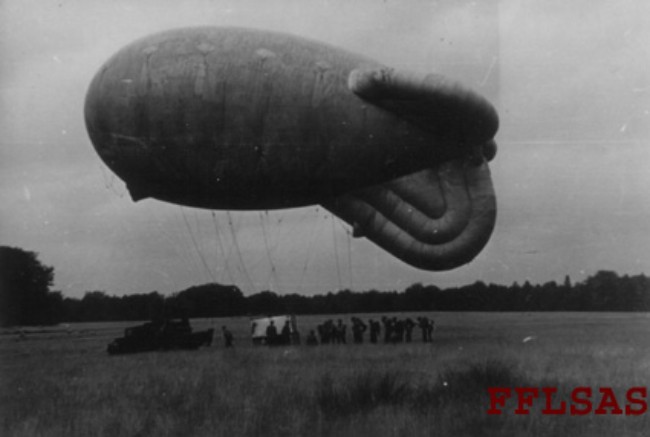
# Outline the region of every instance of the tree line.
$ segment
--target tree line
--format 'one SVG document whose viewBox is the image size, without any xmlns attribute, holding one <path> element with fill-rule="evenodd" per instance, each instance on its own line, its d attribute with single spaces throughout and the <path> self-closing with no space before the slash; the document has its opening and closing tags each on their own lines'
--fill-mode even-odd
<svg viewBox="0 0 650 437">
<path fill-rule="evenodd" d="M 216 317 L 281 314 L 329 314 L 424 311 L 650 311 L 650 279 L 644 275 L 620 276 L 614 271 L 601 271 L 574 285 L 567 276 L 563 283 L 550 282 L 540 285 L 525 284 L 500 285 L 478 282 L 461 287 L 441 289 L 434 285 L 414 284 L 402 291 L 382 291 L 376 290 L 358 291 L 346 290 L 311 296 L 295 294 L 278 294 L 269 290 L 245 296 L 237 286 L 212 283 L 194 286 L 168 296 L 155 291 L 146 294 L 110 295 L 104 291 L 87 291 L 82 298 L 65 297 L 59 292 L 49 290 L 53 282 L 53 268 L 41 265 L 35 253 L 13 248 L 0 247 L 0 320 L 3 326 L 96 321 L 145 320 L 161 317 Z"/>
<path fill-rule="evenodd" d="M 650 311 L 650 279 L 644 275 L 622 277 L 611 271 L 601 271 L 579 283 L 571 284 L 568 277 L 562 285 L 552 281 L 542 285 L 531 285 L 528 281 L 522 285 L 515 283 L 509 286 L 491 284 L 487 285 L 481 282 L 457 288 L 440 289 L 434 285 L 413 284 L 403 291 L 356 291 L 346 290 L 311 296 L 292 294 L 281 295 L 271 291 L 263 291 L 245 297 L 238 287 L 212 283 L 191 287 L 185 290 L 166 297 L 156 292 L 117 297 L 98 291 L 86 293 L 82 299 L 67 298 L 63 301 L 66 319 L 70 321 L 113 320 L 145 320 L 161 314 L 171 317 L 219 317 L 248 315 L 293 314 L 317 314 L 376 313 L 422 311 Z"/>
</svg>

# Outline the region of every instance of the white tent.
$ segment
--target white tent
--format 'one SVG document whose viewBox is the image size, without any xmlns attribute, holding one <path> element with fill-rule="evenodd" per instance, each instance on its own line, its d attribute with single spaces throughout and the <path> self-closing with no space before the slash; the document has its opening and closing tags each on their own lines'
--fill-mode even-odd
<svg viewBox="0 0 650 437">
<path fill-rule="evenodd" d="M 299 337 L 297 329 L 296 319 L 294 315 L 279 315 L 275 316 L 251 319 L 251 335 L 254 344 L 267 344 L 267 339 L 266 332 L 272 321 L 276 328 L 279 336 L 287 321 L 289 325 L 291 332 L 291 343 L 294 344 L 299 343 Z"/>
</svg>

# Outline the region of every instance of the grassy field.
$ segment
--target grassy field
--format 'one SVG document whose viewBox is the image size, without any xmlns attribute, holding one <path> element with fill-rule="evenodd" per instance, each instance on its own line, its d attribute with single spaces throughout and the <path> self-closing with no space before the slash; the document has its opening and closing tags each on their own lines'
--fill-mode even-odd
<svg viewBox="0 0 650 437">
<path fill-rule="evenodd" d="M 129 324 L 82 324 L 30 331 L 22 335 L 14 331 L 0 331 L 0 435 L 5 436 L 477 436 L 615 436 L 650 436 L 650 412 L 637 416 L 613 415 L 543 415 L 537 407 L 527 416 L 513 414 L 511 405 L 501 416 L 489 416 L 488 386 L 557 386 L 560 398 L 568 401 L 570 391 L 576 386 L 613 387 L 624 409 L 626 388 L 650 385 L 650 314 L 600 313 L 427 313 L 437 322 L 433 345 L 420 343 L 418 331 L 413 344 L 341 345 L 265 348 L 250 345 L 248 318 L 192 320 L 194 329 L 226 325 L 235 333 L 236 349 L 224 350 L 220 337 L 214 346 L 191 352 L 177 351 L 108 357 L 105 345 Z M 297 318 L 303 336 L 323 320 L 340 316 L 307 316 Z M 379 315 L 356 315 L 365 319 Z"/>
</svg>

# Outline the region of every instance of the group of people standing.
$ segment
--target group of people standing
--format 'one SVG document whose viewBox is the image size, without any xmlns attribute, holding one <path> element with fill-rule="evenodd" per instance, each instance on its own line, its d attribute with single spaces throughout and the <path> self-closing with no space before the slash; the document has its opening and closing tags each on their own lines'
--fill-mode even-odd
<svg viewBox="0 0 650 437">
<path fill-rule="evenodd" d="M 352 339 L 355 344 L 363 344 L 366 331 L 368 331 L 370 344 L 382 341 L 382 331 L 384 343 L 410 343 L 413 339 L 413 332 L 416 327 L 420 328 L 422 342 L 432 342 L 435 325 L 434 320 L 424 317 L 417 317 L 415 322 L 411 318 L 401 319 L 383 316 L 380 320 L 369 319 L 367 323 L 357 317 L 351 317 L 351 325 Z M 330 319 L 323 323 L 318 325 L 316 330 L 311 330 L 306 339 L 306 345 L 331 344 L 347 344 L 347 325 L 339 318 L 336 323 Z"/>
<path fill-rule="evenodd" d="M 432 342 L 435 325 L 434 320 L 427 317 L 418 317 L 414 320 L 409 318 L 388 317 L 384 316 L 377 320 L 370 318 L 367 323 L 357 317 L 350 317 L 350 330 L 352 334 L 352 342 L 356 344 L 364 344 L 366 332 L 368 332 L 368 341 L 374 344 L 382 342 L 387 344 L 408 343 L 413 341 L 414 331 L 416 327 L 421 333 L 421 341 L 425 343 Z M 305 340 L 306 345 L 347 344 L 348 325 L 342 319 L 334 320 L 328 319 L 309 332 Z M 295 325 L 295 319 L 293 326 L 288 319 L 278 328 L 272 319 L 263 331 L 265 335 L 262 343 L 270 346 L 287 345 L 297 345 L 301 343 L 300 336 Z M 233 348 L 233 334 L 223 325 L 222 330 L 225 348 Z M 257 324 L 253 322 L 252 331 L 255 332 Z"/>
</svg>

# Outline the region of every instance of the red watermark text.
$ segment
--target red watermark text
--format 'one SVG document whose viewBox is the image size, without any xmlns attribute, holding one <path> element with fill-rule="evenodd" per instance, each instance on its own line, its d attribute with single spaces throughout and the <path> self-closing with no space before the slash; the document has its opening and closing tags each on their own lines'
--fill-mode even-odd
<svg viewBox="0 0 650 437">
<path fill-rule="evenodd" d="M 576 387 L 570 393 L 570 399 L 562 399 L 558 396 L 556 387 L 488 387 L 490 404 L 487 414 L 494 415 L 512 412 L 518 415 L 528 415 L 534 407 L 541 408 L 541 413 L 547 415 L 567 415 L 582 416 L 591 414 L 600 415 L 618 415 L 637 416 L 646 413 L 648 409 L 648 387 L 631 387 L 623 394 L 616 395 L 612 387 Z"/>
</svg>

